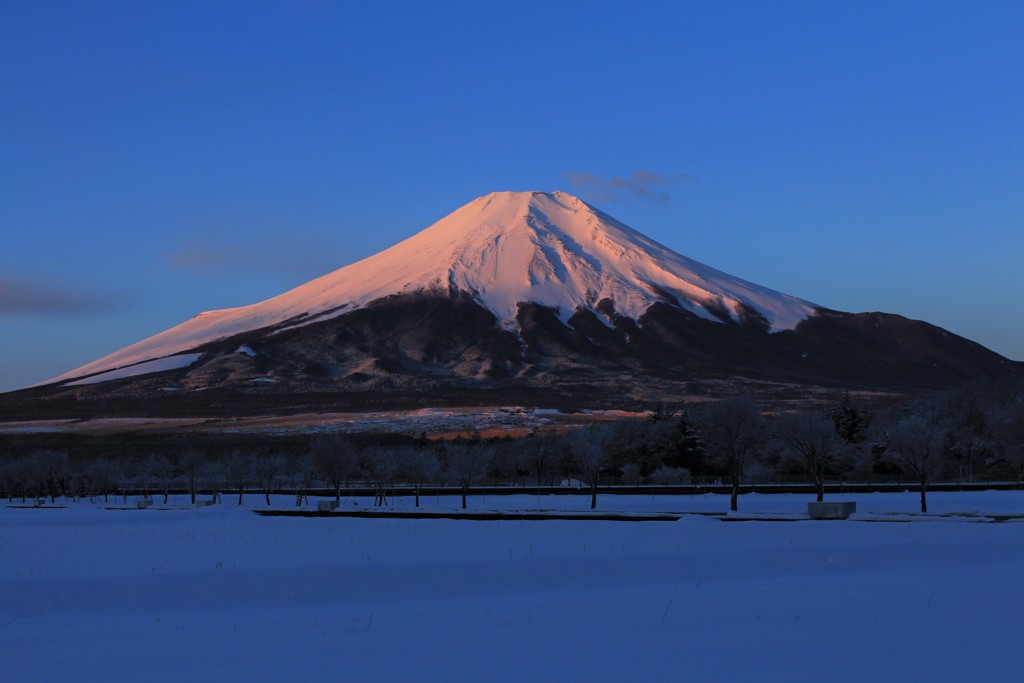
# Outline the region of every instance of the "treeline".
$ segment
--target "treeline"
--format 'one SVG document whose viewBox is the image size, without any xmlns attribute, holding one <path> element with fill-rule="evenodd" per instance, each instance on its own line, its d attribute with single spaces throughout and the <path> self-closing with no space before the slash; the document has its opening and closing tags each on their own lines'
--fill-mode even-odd
<svg viewBox="0 0 1024 683">
<path fill-rule="evenodd" d="M 124 457 L 78 457 L 66 451 L 44 450 L 18 457 L 0 452 L 0 492 L 8 499 L 75 497 L 109 501 L 110 496 L 135 494 L 162 497 L 165 504 L 173 493 L 184 492 L 194 504 L 199 494 L 236 495 L 239 505 L 255 493 L 269 506 L 271 493 L 289 491 L 301 502 L 310 491 L 330 489 L 339 503 L 347 490 L 373 491 L 375 505 L 384 505 L 397 488 L 414 496 L 417 507 L 422 489 L 441 485 L 458 487 L 464 508 L 469 490 L 477 485 L 552 486 L 567 483 L 586 489 L 595 508 L 600 485 L 719 483 L 731 486 L 731 506 L 735 511 L 741 484 L 810 481 L 821 501 L 827 481 L 912 483 L 921 491 L 921 510 L 926 511 L 928 486 L 937 481 L 1016 480 L 1024 479 L 1024 389 L 996 391 L 977 387 L 964 387 L 900 406 L 868 405 L 845 396 L 825 407 L 780 413 L 747 397 L 732 398 L 672 413 L 656 407 L 645 420 L 625 420 L 545 432 L 518 439 L 482 440 L 479 436 L 451 441 L 433 441 L 423 437 L 408 444 L 383 445 L 339 433 L 311 436 L 303 449 L 277 450 L 272 439 L 262 447 L 213 452 L 194 448 Z"/>
</svg>

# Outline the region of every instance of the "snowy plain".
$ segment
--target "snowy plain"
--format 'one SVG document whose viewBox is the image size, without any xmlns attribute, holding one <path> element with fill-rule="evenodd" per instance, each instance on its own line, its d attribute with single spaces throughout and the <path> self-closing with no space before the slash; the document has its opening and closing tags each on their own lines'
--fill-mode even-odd
<svg viewBox="0 0 1024 683">
<path fill-rule="evenodd" d="M 168 509 L 112 510 L 85 501 L 51 509 L 0 508 L 0 646 L 5 680 L 281 681 L 354 679 L 488 681 L 871 680 L 1020 681 L 1024 576 L 1024 522 L 993 522 L 991 515 L 1024 515 L 1023 492 L 933 493 L 928 516 L 915 515 L 917 496 L 912 493 L 828 497 L 858 502 L 858 515 L 846 521 L 765 521 L 775 514 L 797 519 L 810 497 L 799 495 L 746 495 L 739 507 L 761 521 L 730 521 L 689 513 L 676 522 L 548 521 L 262 517 L 263 498 L 250 494 L 241 508 L 226 494 L 220 504 L 193 510 L 180 495 Z M 727 496 L 600 496 L 599 511 L 725 513 Z M 590 500 L 583 496 L 471 496 L 473 510 L 585 510 Z M 458 511 L 457 497 L 426 497 L 425 510 Z M 280 496 L 272 507 L 294 510 L 294 499 Z M 391 500 L 395 510 L 412 509 L 411 497 Z M 371 501 L 346 499 L 342 508 L 366 508 Z"/>
</svg>

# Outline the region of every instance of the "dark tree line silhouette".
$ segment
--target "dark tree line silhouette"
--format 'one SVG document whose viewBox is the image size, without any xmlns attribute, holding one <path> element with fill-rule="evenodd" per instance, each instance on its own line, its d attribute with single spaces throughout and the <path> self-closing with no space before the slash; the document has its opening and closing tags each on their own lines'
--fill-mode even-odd
<svg viewBox="0 0 1024 683">
<path fill-rule="evenodd" d="M 372 494 L 374 506 L 386 506 L 396 490 L 412 495 L 418 508 L 425 487 L 449 486 L 459 493 L 464 508 L 473 487 L 483 484 L 528 487 L 575 486 L 589 495 L 591 508 L 597 508 L 600 487 L 615 485 L 716 484 L 729 486 L 731 509 L 737 510 L 741 485 L 805 481 L 813 486 L 818 500 L 824 499 L 826 483 L 891 481 L 915 486 L 920 493 L 921 511 L 927 511 L 927 489 L 937 481 L 962 482 L 996 479 L 1020 482 L 1024 479 L 1024 388 L 964 387 L 897 405 L 861 402 L 847 394 L 829 403 L 787 410 L 743 396 L 699 404 L 671 413 L 658 405 L 645 420 L 619 420 L 539 432 L 524 438 L 484 440 L 477 434 L 454 440 L 419 439 L 413 444 L 384 446 L 341 433 L 313 435 L 299 452 L 278 452 L 272 441 L 257 451 L 236 449 L 216 454 L 191 447 L 174 452 L 82 458 L 69 451 L 41 450 L 17 457 L 0 442 L 0 493 L 9 500 L 76 498 L 107 502 L 113 497 L 161 495 L 164 504 L 180 495 L 194 505 L 201 495 L 237 494 L 237 504 L 243 505 L 247 494 L 260 493 L 268 506 L 274 493 L 292 492 L 300 505 L 313 490 L 331 492 L 337 505 L 351 490 Z"/>
</svg>

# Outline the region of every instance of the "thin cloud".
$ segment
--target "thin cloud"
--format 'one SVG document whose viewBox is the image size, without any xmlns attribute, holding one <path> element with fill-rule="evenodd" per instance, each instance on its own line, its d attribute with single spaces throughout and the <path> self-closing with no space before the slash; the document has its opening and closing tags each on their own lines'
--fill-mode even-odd
<svg viewBox="0 0 1024 683">
<path fill-rule="evenodd" d="M 673 198 L 669 190 L 679 182 L 692 179 L 694 175 L 683 173 L 668 175 L 660 174 L 652 171 L 640 170 L 627 177 L 616 177 L 606 178 L 583 172 L 575 172 L 563 174 L 573 186 L 575 190 L 595 201 L 604 203 L 629 202 L 633 200 L 650 201 L 659 204 L 667 204 Z"/>
<path fill-rule="evenodd" d="M 207 276 L 217 276 L 229 270 L 241 269 L 265 272 L 273 272 L 306 276 L 323 274 L 339 267 L 338 263 L 331 261 L 324 254 L 324 250 L 309 245 L 308 253 L 290 245 L 266 245 L 258 246 L 205 244 L 194 242 L 164 254 L 165 261 L 176 270 L 195 272 Z"/>
<path fill-rule="evenodd" d="M 105 313 L 122 306 L 124 301 L 119 298 L 94 292 L 83 291 L 80 287 L 73 289 L 58 283 L 22 279 L 5 276 L 0 276 L 0 315 L 6 316 L 23 315 L 71 315 Z"/>
<path fill-rule="evenodd" d="M 166 260 L 174 269 L 206 271 L 212 273 L 218 271 L 230 262 L 230 257 L 224 250 L 209 246 L 203 247 L 195 244 L 191 244 L 165 254 Z"/>
</svg>

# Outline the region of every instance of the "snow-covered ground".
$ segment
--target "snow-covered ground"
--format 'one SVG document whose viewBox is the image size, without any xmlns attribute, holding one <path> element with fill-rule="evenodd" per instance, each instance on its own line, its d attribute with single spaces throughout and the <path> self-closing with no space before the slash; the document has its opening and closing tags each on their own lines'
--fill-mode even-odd
<svg viewBox="0 0 1024 683">
<path fill-rule="evenodd" d="M 731 522 L 690 514 L 676 522 L 504 521 L 260 517 L 262 498 L 250 494 L 243 509 L 225 494 L 224 504 L 198 509 L 109 510 L 82 502 L 59 509 L 0 508 L 0 650 L 4 680 L 285 681 L 316 680 L 718 680 L 1019 680 L 1024 590 L 1024 522 L 975 523 L 990 516 L 1024 514 L 1024 494 L 1018 492 L 932 493 L 929 508 L 946 516 L 917 517 L 915 493 L 857 495 L 858 517 L 908 519 L 909 523 L 777 521 Z M 727 497 L 600 496 L 599 507 L 606 511 L 724 512 Z M 474 509 L 583 509 L 586 497 L 488 496 L 469 500 Z M 764 515 L 804 510 L 808 496 L 743 496 L 740 509 Z M 422 502 L 426 510 L 455 510 L 457 498 L 428 498 Z M 393 500 L 396 509 L 411 509 L 412 499 Z M 287 508 L 293 501 L 280 496 L 273 503 Z"/>
</svg>

